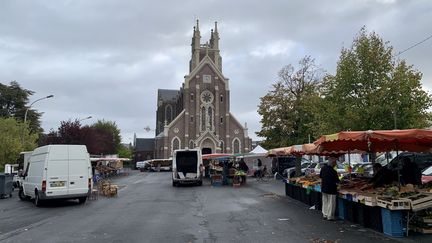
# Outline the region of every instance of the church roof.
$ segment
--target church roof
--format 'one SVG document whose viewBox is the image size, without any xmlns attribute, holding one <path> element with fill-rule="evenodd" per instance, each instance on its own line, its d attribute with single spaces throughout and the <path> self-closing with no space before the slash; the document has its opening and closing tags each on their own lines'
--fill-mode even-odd
<svg viewBox="0 0 432 243">
<path fill-rule="evenodd" d="M 164 101 L 174 101 L 176 100 L 178 96 L 180 91 L 178 90 L 160 89 L 158 89 L 158 99 Z"/>
<path fill-rule="evenodd" d="M 136 138 L 135 151 L 153 151 L 155 146 L 155 139 L 153 138 Z"/>
</svg>

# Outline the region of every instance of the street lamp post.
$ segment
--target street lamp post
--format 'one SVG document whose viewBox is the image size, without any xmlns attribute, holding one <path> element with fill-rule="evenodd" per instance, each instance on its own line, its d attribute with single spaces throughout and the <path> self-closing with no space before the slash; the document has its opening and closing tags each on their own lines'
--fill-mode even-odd
<svg viewBox="0 0 432 243">
<path fill-rule="evenodd" d="M 54 95 L 48 95 L 48 96 L 40 98 L 32 102 L 26 110 L 25 112 L 24 119 L 24 126 L 26 123 L 28 111 L 33 105 L 34 104 L 39 101 L 46 99 L 48 99 L 54 97 Z M 24 146 L 24 129 L 23 127 L 22 136 L 22 146 Z"/>
<path fill-rule="evenodd" d="M 50 98 L 54 97 L 53 95 L 49 95 L 45 97 L 43 97 L 41 98 L 36 100 L 30 104 L 30 105 L 26 110 L 24 118 L 24 124 L 26 123 L 28 110 L 32 107 L 32 105 L 41 100 Z"/>
</svg>

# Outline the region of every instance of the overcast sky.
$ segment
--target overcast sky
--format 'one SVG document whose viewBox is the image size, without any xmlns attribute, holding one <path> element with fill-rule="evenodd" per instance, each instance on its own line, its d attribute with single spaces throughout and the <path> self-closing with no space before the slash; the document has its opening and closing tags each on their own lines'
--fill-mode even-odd
<svg viewBox="0 0 432 243">
<path fill-rule="evenodd" d="M 146 132 L 143 127 L 155 128 L 156 98 L 158 88 L 169 89 L 179 89 L 188 70 L 192 32 L 195 21 L 199 17 L 202 42 L 207 41 L 214 21 L 218 21 L 224 75 L 230 79 L 231 111 L 241 123 L 247 122 L 251 139 L 258 140 L 255 132 L 260 130 L 260 117 L 257 112 L 260 97 L 266 93 L 277 78 L 277 73 L 285 64 L 296 64 L 304 55 L 311 55 L 321 67 L 333 74 L 342 47 L 350 47 L 355 36 L 363 25 L 367 30 L 376 32 L 399 52 L 432 35 L 432 1 L 385 0 L 339 1 L 297 1 L 209 0 L 185 1 L 101 0 L 36 1 L 4 0 L 0 2 L 0 83 L 7 83 L 15 79 L 25 88 L 35 91 L 29 102 L 53 93 L 54 98 L 36 103 L 34 108 L 43 113 L 41 120 L 45 131 L 58 128 L 60 121 L 94 117 L 81 123 L 90 125 L 100 119 L 115 121 L 121 130 L 123 142 L 132 142 L 134 132 L 139 137 L 154 137 L 154 131 Z M 425 89 L 432 90 L 432 38 L 399 56 L 424 73 L 422 82 Z"/>
</svg>

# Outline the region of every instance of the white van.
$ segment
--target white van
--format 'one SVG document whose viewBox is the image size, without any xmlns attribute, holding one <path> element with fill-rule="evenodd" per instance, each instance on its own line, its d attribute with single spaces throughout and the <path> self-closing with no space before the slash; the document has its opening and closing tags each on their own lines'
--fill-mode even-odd
<svg viewBox="0 0 432 243">
<path fill-rule="evenodd" d="M 35 206 L 40 206 L 41 201 L 51 199 L 79 199 L 79 203 L 84 203 L 92 189 L 92 172 L 89 155 L 85 145 L 47 145 L 34 150 L 29 160 L 27 167 L 24 172 L 22 186 L 20 187 L 19 196 L 21 200 L 30 199 L 34 199 Z"/>
<path fill-rule="evenodd" d="M 203 167 L 202 162 L 201 151 L 197 149 L 182 149 L 173 151 L 172 170 L 172 183 L 174 187 L 180 184 L 193 184 L 202 185 L 202 169 Z"/>
</svg>

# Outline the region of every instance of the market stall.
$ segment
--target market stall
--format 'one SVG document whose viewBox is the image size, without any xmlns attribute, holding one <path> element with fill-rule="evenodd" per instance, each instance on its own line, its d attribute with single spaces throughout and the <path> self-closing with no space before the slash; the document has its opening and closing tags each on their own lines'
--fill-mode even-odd
<svg viewBox="0 0 432 243">
<path fill-rule="evenodd" d="M 349 178 L 341 182 L 339 189 L 337 212 L 339 218 L 350 221 L 381 232 L 394 237 L 403 237 L 410 229 L 425 233 L 432 231 L 432 189 L 426 187 L 409 185 L 389 186 L 375 189 L 364 186 L 369 182 L 362 178 Z M 302 152 L 299 154 L 341 154 L 355 151 L 376 152 L 382 152 L 394 150 L 399 150 L 421 152 L 429 152 L 432 147 L 432 130 L 411 129 L 409 130 L 385 131 L 366 131 L 344 132 L 323 136 L 315 142 L 316 149 Z M 286 183 L 286 195 L 319 209 L 321 208 L 320 189 L 320 180 L 317 175 L 289 179 Z M 304 150 L 304 146 L 296 146 L 269 150 L 276 155 L 283 155 Z"/>
<path fill-rule="evenodd" d="M 238 156 L 227 154 L 208 154 L 202 156 L 208 168 L 208 172 L 211 184 L 211 185 L 216 186 L 229 185 L 234 187 L 238 187 L 246 183 L 247 172 L 243 170 L 241 164 L 236 159 Z"/>
</svg>

